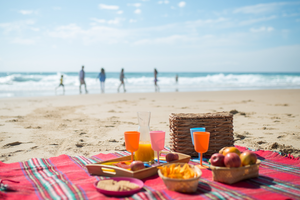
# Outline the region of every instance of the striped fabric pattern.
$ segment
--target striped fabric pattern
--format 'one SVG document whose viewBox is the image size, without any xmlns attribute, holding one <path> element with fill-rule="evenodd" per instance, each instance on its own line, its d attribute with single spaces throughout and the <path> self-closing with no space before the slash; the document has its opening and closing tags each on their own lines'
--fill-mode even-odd
<svg viewBox="0 0 300 200">
<path fill-rule="evenodd" d="M 128 151 L 95 155 L 89 158 L 84 156 L 73 156 L 63 155 L 47 159 L 33 158 L 25 162 L 20 162 L 7 164 L 0 162 L 0 178 L 7 187 L 7 189 L 0 190 L 0 199 L 41 199 L 119 199 L 116 197 L 109 197 L 97 192 L 93 184 L 98 180 L 105 179 L 106 177 L 93 176 L 89 174 L 85 166 L 89 164 L 124 156 L 131 155 Z M 202 171 L 202 175 L 199 181 L 197 192 L 194 194 L 184 194 L 168 190 L 161 179 L 157 175 L 144 179 L 145 186 L 141 191 L 131 196 L 125 198 L 138 200 L 143 199 L 250 199 L 261 199 L 265 200 L 270 199 L 300 199 L 300 160 L 289 155 L 285 155 L 271 151 L 259 150 L 255 152 L 261 161 L 259 177 L 242 181 L 231 185 L 212 181 L 212 172 L 207 169 Z M 199 160 L 191 159 L 190 164 L 199 164 Z M 248 149 L 243 147 L 237 147 L 242 151 Z M 19 181 L 21 183 L 10 182 L 5 180 Z M 203 165 L 209 165 L 206 160 Z"/>
</svg>

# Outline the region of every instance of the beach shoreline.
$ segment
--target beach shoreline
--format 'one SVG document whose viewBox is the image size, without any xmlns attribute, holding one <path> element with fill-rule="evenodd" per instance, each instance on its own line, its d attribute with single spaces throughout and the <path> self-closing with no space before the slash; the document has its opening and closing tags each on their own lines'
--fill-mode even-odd
<svg viewBox="0 0 300 200">
<path fill-rule="evenodd" d="M 290 153 L 296 157 L 300 155 L 300 89 L 275 90 L 247 90 L 225 91 L 177 92 L 151 93 L 126 93 L 90 94 L 59 96 L 23 97 L 4 98 L 0 99 L 0 146 L 1 152 L 0 161 L 7 163 L 25 161 L 33 157 L 42 158 L 47 158 L 65 154 L 72 156 L 79 155 L 91 156 L 100 153 L 106 153 L 125 150 L 123 132 L 130 130 L 138 130 L 137 111 L 151 111 L 150 130 L 166 130 L 166 146 L 169 146 L 169 113 L 207 113 L 237 110 L 233 121 L 234 129 L 235 145 L 256 149 L 272 150 L 285 153 Z"/>
</svg>

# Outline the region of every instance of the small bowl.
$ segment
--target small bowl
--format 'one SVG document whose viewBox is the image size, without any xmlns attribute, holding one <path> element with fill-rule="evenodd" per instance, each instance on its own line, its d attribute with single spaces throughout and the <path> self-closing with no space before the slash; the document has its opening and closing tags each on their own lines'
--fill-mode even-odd
<svg viewBox="0 0 300 200">
<path fill-rule="evenodd" d="M 186 193 L 191 193 L 196 192 L 198 186 L 198 182 L 202 174 L 201 170 L 193 165 L 191 165 L 189 164 L 190 169 L 191 168 L 198 174 L 197 177 L 192 178 L 188 179 L 175 179 L 166 177 L 162 175 L 161 170 L 158 170 L 158 173 L 161 178 L 168 189 L 174 191 Z M 175 164 L 177 167 L 178 165 L 182 166 L 186 163 L 171 163 L 173 164 L 164 165 L 165 166 L 171 166 L 169 165 Z"/>
<path fill-rule="evenodd" d="M 143 181 L 140 180 L 135 178 L 123 177 L 111 177 L 110 179 L 117 181 L 126 180 L 124 181 L 129 181 L 129 182 L 137 184 L 139 187 L 135 189 L 128 191 L 113 191 L 102 189 L 97 187 L 98 182 L 102 181 L 104 180 L 96 181 L 94 185 L 96 187 L 97 191 L 103 194 L 110 196 L 128 196 L 132 195 L 137 192 L 141 190 L 142 189 L 144 185 Z M 103 179 L 106 180 L 108 179 Z"/>
</svg>

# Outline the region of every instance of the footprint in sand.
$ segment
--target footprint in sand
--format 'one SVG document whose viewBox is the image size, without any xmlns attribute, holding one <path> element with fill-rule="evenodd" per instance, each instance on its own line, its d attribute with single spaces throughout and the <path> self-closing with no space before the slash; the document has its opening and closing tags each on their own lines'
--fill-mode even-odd
<svg viewBox="0 0 300 200">
<path fill-rule="evenodd" d="M 15 142 L 9 143 L 3 146 L 3 147 L 7 147 L 16 146 L 22 144 L 22 142 L 17 141 Z"/>
<path fill-rule="evenodd" d="M 25 127 L 25 129 L 41 129 L 43 127 L 37 126 L 35 127 L 31 126 L 27 126 L 29 127 Z"/>
<path fill-rule="evenodd" d="M 18 119 L 11 119 L 13 120 L 8 120 L 4 122 L 18 122 Z"/>
<path fill-rule="evenodd" d="M 289 104 L 275 104 L 275 106 L 289 106 Z"/>
<path fill-rule="evenodd" d="M 263 127 L 260 129 L 265 130 L 277 130 L 279 129 L 271 128 Z"/>
<path fill-rule="evenodd" d="M 257 141 L 257 144 L 264 144 L 268 142 L 262 141 Z"/>
</svg>

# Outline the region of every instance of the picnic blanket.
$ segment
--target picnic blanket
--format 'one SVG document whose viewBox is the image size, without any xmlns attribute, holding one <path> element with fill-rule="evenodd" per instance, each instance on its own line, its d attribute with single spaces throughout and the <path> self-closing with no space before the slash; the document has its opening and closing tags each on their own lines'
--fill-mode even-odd
<svg viewBox="0 0 300 200">
<path fill-rule="evenodd" d="M 87 164 L 94 163 L 119 157 L 129 155 L 128 152 L 117 152 L 119 153 L 99 154 L 91 157 L 62 155 L 48 159 L 34 158 L 24 162 L 19 162 L 7 164 L 0 162 L 0 199 L 28 199 L 32 200 L 37 199 L 101 199 L 116 198 L 106 196 L 96 191 L 94 184 L 97 180 L 103 179 L 106 177 L 93 176 L 89 174 L 85 166 Z M 202 175 L 199 181 L 197 192 L 193 194 L 184 194 L 168 190 L 165 186 L 161 178 L 156 175 L 143 179 L 145 186 L 140 192 L 128 197 L 128 199 L 265 199 L 300 199 L 300 160 L 289 156 L 284 156 L 279 153 L 271 151 L 259 150 L 255 152 L 261 161 L 259 172 L 260 177 L 246 180 L 230 185 L 212 181 L 212 172 L 208 169 L 202 170 Z M 191 160 L 189 164 L 199 164 L 195 160 Z M 237 147 L 242 151 L 247 148 L 242 147 Z M 204 162 L 205 166 L 209 163 Z"/>
</svg>

